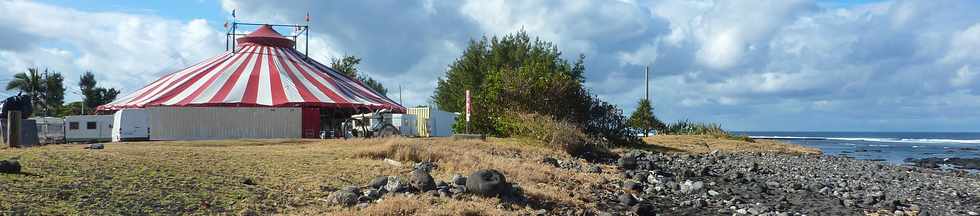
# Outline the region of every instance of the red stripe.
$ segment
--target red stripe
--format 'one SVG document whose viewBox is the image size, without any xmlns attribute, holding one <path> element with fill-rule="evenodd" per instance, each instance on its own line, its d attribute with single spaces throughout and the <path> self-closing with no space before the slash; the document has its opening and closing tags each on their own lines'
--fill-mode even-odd
<svg viewBox="0 0 980 216">
<path fill-rule="evenodd" d="M 297 77 L 292 70 L 288 67 L 288 63 L 284 57 L 282 56 L 286 54 L 281 51 L 285 48 L 276 48 L 275 52 L 280 64 L 286 71 L 291 80 L 294 85 L 298 90 L 301 97 L 303 98 L 304 102 L 317 102 L 319 101 L 306 87 Z"/>
<path fill-rule="evenodd" d="M 256 60 L 255 66 L 253 67 L 252 71 L 248 77 L 248 81 L 246 81 L 245 91 L 242 99 L 242 103 L 251 104 L 256 104 L 257 98 L 258 84 L 260 77 L 261 69 L 264 59 L 262 55 L 266 54 L 268 47 L 262 47 L 258 52 L 259 57 Z"/>
<path fill-rule="evenodd" d="M 342 91 L 345 89 L 351 91 L 353 99 L 359 98 L 363 98 L 369 101 L 374 103 L 383 104 L 387 103 L 382 99 L 375 96 L 369 92 L 364 92 L 364 90 L 360 90 L 346 82 L 340 82 L 336 81 L 337 78 L 333 76 L 335 74 L 329 74 L 332 72 L 326 71 L 321 72 L 317 72 L 317 74 Z M 321 71 L 321 68 L 316 66 L 322 66 L 323 68 L 327 67 L 323 65 L 310 65 L 311 67 Z M 366 87 L 362 86 L 365 90 L 370 91 Z M 352 82 L 360 83 L 357 81 L 352 79 Z M 293 53 L 294 55 L 298 55 L 298 53 Z"/>
<path fill-rule="evenodd" d="M 207 67 L 202 67 L 198 72 L 192 73 L 188 73 L 187 75 L 195 74 L 191 77 L 187 78 L 181 78 L 181 80 L 187 80 L 177 85 L 177 87 L 169 90 L 159 97 L 147 102 L 144 106 L 158 105 L 169 100 L 184 91 L 188 87 L 205 75 L 220 64 L 213 64 Z M 223 62 L 223 60 L 219 62 Z"/>
<path fill-rule="evenodd" d="M 346 81 L 341 81 L 345 88 L 346 87 L 351 90 L 353 94 L 365 95 L 367 100 L 373 100 L 374 103 L 378 103 L 380 107 L 397 109 L 403 111 L 406 109 L 392 100 L 386 97 L 376 93 L 372 90 L 363 85 L 359 80 L 355 80 L 348 77 L 337 74 L 332 72 L 326 71 L 323 75 L 332 77 L 336 80 L 338 76 L 343 77 L 342 79 L 348 79 L 355 84 L 351 84 Z M 313 60 L 311 64 L 315 64 L 323 70 L 327 70 L 328 67 L 319 63 Z M 294 50 L 294 55 L 299 55 L 299 53 Z M 362 88 L 363 90 L 355 89 L 358 87 Z M 373 107 L 376 105 L 370 105 Z"/>
<path fill-rule="evenodd" d="M 341 97 L 334 92 L 327 88 L 324 84 L 320 82 L 310 75 L 310 73 L 320 73 L 315 71 L 306 71 L 298 62 L 299 58 L 296 56 L 294 56 L 295 60 L 291 59 L 296 68 L 301 71 L 304 78 L 310 81 L 317 88 L 322 92 L 326 94 L 334 103 L 350 103 L 345 99 Z M 312 70 L 316 70 L 315 68 Z"/>
<path fill-rule="evenodd" d="M 153 83 L 147 86 L 152 86 L 149 90 L 145 91 L 135 98 L 134 98 L 126 103 L 135 103 L 143 100 L 148 99 L 155 90 L 164 86 L 164 81 L 173 76 L 177 76 L 178 73 L 187 69 L 185 69 L 173 73 L 158 80 L 154 84 L 160 82 L 160 85 L 153 86 Z M 209 67 L 210 66 L 203 66 L 194 71 L 184 74 L 180 77 L 173 80 L 182 80 L 188 76 L 197 73 L 201 71 L 201 69 Z M 222 60 L 214 61 L 209 63 L 211 64 L 220 63 Z M 226 54 L 222 56 L 216 56 L 222 58 L 229 57 L 229 54 Z M 213 61 L 216 58 L 212 58 Z M 205 61 L 206 64 L 209 61 Z M 187 68 L 194 67 L 192 66 Z"/>
<path fill-rule="evenodd" d="M 273 54 L 271 51 L 268 56 L 267 63 L 269 68 L 269 72 L 271 91 L 271 95 L 272 105 L 278 105 L 283 104 L 288 102 L 288 98 L 285 94 L 284 89 L 278 68 L 273 60 Z"/>
<path fill-rule="evenodd" d="M 221 86 L 219 90 L 214 97 L 209 100 L 209 103 L 223 103 L 225 99 L 241 75 L 241 74 L 245 69 L 248 65 L 248 61 L 251 61 L 252 57 L 256 51 L 252 50 L 247 56 L 244 63 L 239 66 L 235 71 Z"/>
<path fill-rule="evenodd" d="M 199 88 L 195 89 L 193 93 L 187 97 L 175 104 L 178 105 L 186 105 L 190 103 L 203 93 L 207 89 L 212 85 L 215 80 L 219 77 L 222 72 L 233 65 L 241 59 L 241 58 L 246 55 L 242 54 L 238 54 L 240 55 L 235 55 L 233 59 L 224 67 L 217 70 L 210 71 L 216 74 L 211 77 L 204 83 Z M 248 52 L 252 50 L 250 46 L 246 46 L 239 52 Z"/>
</svg>

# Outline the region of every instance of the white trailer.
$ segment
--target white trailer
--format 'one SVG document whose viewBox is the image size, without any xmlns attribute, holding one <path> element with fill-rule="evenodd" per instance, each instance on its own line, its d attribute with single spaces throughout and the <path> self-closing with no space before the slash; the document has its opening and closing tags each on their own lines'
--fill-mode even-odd
<svg viewBox="0 0 980 216">
<path fill-rule="evenodd" d="M 153 107 L 145 109 L 148 117 L 149 127 L 149 140 L 196 140 L 219 139 L 268 138 L 302 138 L 302 109 L 297 107 Z"/>
<path fill-rule="evenodd" d="M 113 115 L 78 115 L 74 116 L 66 116 L 64 122 L 65 140 L 68 142 L 103 142 L 111 140 L 111 131 L 113 119 Z"/>
<path fill-rule="evenodd" d="M 129 141 L 134 141 L 149 140 L 149 115 L 145 109 L 123 109 L 116 112 L 113 116 L 113 125 L 116 126 L 112 128 L 112 142 Z"/>
</svg>

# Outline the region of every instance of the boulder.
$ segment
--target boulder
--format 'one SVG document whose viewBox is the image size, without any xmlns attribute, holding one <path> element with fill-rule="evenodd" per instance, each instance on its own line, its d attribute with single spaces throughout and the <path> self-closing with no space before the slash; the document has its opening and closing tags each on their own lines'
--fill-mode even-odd
<svg viewBox="0 0 980 216">
<path fill-rule="evenodd" d="M 96 149 L 96 150 L 100 149 L 104 149 L 104 144 L 97 143 L 95 144 L 90 144 L 90 145 L 85 148 L 87 149 Z"/>
<path fill-rule="evenodd" d="M 370 181 L 366 187 L 377 189 L 379 189 L 383 188 L 387 184 L 388 176 L 379 176 Z"/>
<path fill-rule="evenodd" d="M 681 184 L 680 185 L 680 191 L 683 193 L 689 193 L 696 192 L 702 189 L 703 187 L 703 182 L 699 181 L 691 182 L 693 181 L 687 180 Z"/>
<path fill-rule="evenodd" d="M 382 194 L 381 194 L 380 190 L 372 188 L 370 188 L 368 189 L 363 191 L 362 194 L 363 197 L 369 200 L 374 200 L 380 198 Z"/>
<path fill-rule="evenodd" d="M 417 169 L 412 171 L 410 175 L 409 179 L 411 186 L 419 191 L 427 191 L 435 189 L 436 185 L 433 179 L 430 174 L 422 169 Z"/>
<path fill-rule="evenodd" d="M 425 161 L 424 162 L 420 162 L 415 164 L 414 166 L 414 170 L 421 170 L 427 173 L 431 172 L 433 170 L 437 167 L 433 162 Z"/>
<path fill-rule="evenodd" d="M 626 193 L 619 195 L 619 202 L 623 205 L 628 206 L 632 206 L 636 204 L 637 204 L 637 200 L 633 197 L 633 195 Z"/>
<path fill-rule="evenodd" d="M 629 154 L 627 154 L 620 158 L 619 159 L 617 163 L 620 168 L 626 170 L 628 170 L 636 168 L 637 164 L 636 158 L 630 157 L 629 158 Z"/>
<path fill-rule="evenodd" d="M 17 160 L 13 160 L 9 159 L 7 160 L 0 160 L 0 173 L 18 173 L 20 172 L 22 168 L 20 164 Z"/>
<path fill-rule="evenodd" d="M 405 180 L 399 177 L 395 176 L 388 176 L 387 179 L 384 189 L 389 192 L 401 192 L 407 189 L 409 185 L 407 183 Z"/>
<path fill-rule="evenodd" d="M 327 202 L 332 205 L 352 206 L 356 204 L 359 196 L 358 195 L 359 190 L 355 187 L 349 187 L 344 189 L 336 191 L 330 194 L 327 198 Z"/>
<path fill-rule="evenodd" d="M 505 176 L 496 170 L 489 169 L 487 170 L 479 170 L 471 174 L 466 181 L 466 191 L 483 196 L 494 196 L 503 195 L 510 191 L 509 185 L 506 181 Z"/>
<path fill-rule="evenodd" d="M 452 183 L 456 185 L 466 186 L 467 179 L 466 177 L 459 174 L 454 174 L 452 178 Z"/>
</svg>

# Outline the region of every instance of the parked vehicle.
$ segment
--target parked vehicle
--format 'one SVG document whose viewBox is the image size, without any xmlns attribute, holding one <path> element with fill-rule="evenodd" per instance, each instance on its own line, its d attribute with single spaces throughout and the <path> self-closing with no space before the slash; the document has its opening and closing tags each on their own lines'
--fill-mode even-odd
<svg viewBox="0 0 980 216">
<path fill-rule="evenodd" d="M 149 115 L 145 109 L 123 109 L 116 112 L 113 116 L 113 125 L 117 127 L 112 127 L 112 142 L 129 141 L 133 141 L 150 140 L 149 120 Z"/>
<path fill-rule="evenodd" d="M 66 116 L 64 121 L 65 129 L 65 140 L 70 143 L 73 142 L 104 142 L 111 141 L 111 132 L 113 119 L 113 115 L 77 115 L 73 116 Z"/>
<path fill-rule="evenodd" d="M 417 136 L 415 115 L 391 113 L 387 110 L 381 110 L 375 112 L 355 115 L 351 116 L 351 120 L 346 123 L 344 128 L 347 128 L 352 136 L 359 137 L 377 137 L 400 136 Z"/>
</svg>

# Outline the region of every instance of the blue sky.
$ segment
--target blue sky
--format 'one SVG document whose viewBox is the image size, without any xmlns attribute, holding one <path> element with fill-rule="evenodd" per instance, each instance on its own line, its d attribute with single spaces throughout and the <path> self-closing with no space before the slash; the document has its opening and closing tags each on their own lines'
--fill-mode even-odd
<svg viewBox="0 0 980 216">
<path fill-rule="evenodd" d="M 40 66 L 64 73 L 72 85 L 83 71 L 93 70 L 105 86 L 120 88 L 125 94 L 139 88 L 155 78 L 224 51 L 223 23 L 231 9 L 237 9 L 242 21 L 292 23 L 302 22 L 305 12 L 312 12 L 311 56 L 322 62 L 346 54 L 362 57 L 362 70 L 382 81 L 391 90 L 403 85 L 406 105 L 425 104 L 446 66 L 458 56 L 469 40 L 488 35 L 501 35 L 523 29 L 532 35 L 556 43 L 568 58 L 586 54 L 587 86 L 599 96 L 621 106 L 628 114 L 643 94 L 643 66 L 652 67 L 652 95 L 658 117 L 669 120 L 715 121 L 732 130 L 881 131 L 980 131 L 980 12 L 980 1 L 817 1 L 795 0 L 748 1 L 654 1 L 630 0 L 530 1 L 480 0 L 443 1 L 437 0 L 310 1 L 221 0 L 210 1 L 0 1 L 0 77 L 9 77 L 29 66 Z M 69 101 L 79 97 L 69 94 Z"/>
</svg>

